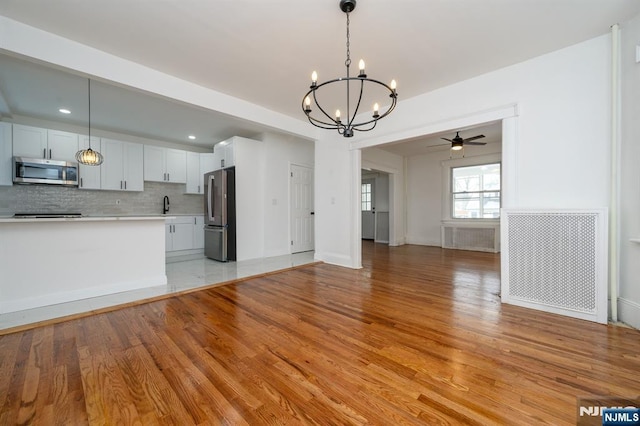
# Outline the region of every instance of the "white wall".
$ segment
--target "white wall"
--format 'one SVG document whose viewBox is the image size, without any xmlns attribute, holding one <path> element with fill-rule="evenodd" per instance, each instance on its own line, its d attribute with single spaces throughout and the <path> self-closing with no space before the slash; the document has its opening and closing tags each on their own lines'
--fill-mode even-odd
<svg viewBox="0 0 640 426">
<path fill-rule="evenodd" d="M 450 150 L 437 151 L 424 155 L 413 156 L 407 158 L 407 189 L 406 193 L 407 221 L 406 242 L 410 244 L 441 246 L 441 220 L 447 219 L 443 202 L 443 191 L 447 190 L 447 183 L 443 178 L 443 162 L 450 161 Z M 465 164 L 477 164 L 485 160 L 478 160 L 479 156 L 501 152 L 501 144 L 493 143 L 480 147 L 465 147 Z"/>
<path fill-rule="evenodd" d="M 620 320 L 640 329 L 640 261 L 640 244 L 629 240 L 633 238 L 640 239 L 640 169 L 637 165 L 640 161 L 640 100 L 640 63 L 636 63 L 636 46 L 640 44 L 640 15 L 629 22 L 621 25 L 622 110 L 621 140 L 620 197 L 620 268 L 618 313 Z"/>
<path fill-rule="evenodd" d="M 238 137 L 232 138 L 235 161 L 236 203 L 236 227 L 237 261 L 264 257 L 264 224 L 263 220 L 264 204 L 264 193 L 262 189 L 265 166 L 264 161 L 264 142 Z"/>
<path fill-rule="evenodd" d="M 264 212 L 263 216 L 264 230 L 264 256 L 269 257 L 287 254 L 291 253 L 290 236 L 290 214 L 289 203 L 290 165 L 294 164 L 314 168 L 314 146 L 313 142 L 275 134 L 265 133 L 259 138 L 264 142 L 265 172 L 261 182 L 264 192 Z"/>
<path fill-rule="evenodd" d="M 369 144 L 393 142 L 410 136 L 418 136 L 421 128 L 453 128 L 463 125 L 480 124 L 481 118 L 491 111 L 510 105 L 517 105 L 518 117 L 510 120 L 517 130 L 504 135 L 503 158 L 509 161 L 504 165 L 505 179 L 509 181 L 509 206 L 523 208 L 581 208 L 608 207 L 609 200 L 610 80 L 610 35 L 605 35 L 558 51 L 407 100 L 400 101 L 394 113 L 379 124 L 376 135 L 352 144 L 356 148 Z M 353 183 L 352 173 L 360 173 L 359 161 L 350 161 L 346 148 L 330 137 L 316 142 L 316 173 L 321 176 L 330 176 L 332 185 L 317 185 L 317 210 L 328 212 L 327 220 L 319 221 L 318 234 L 329 234 L 338 238 L 319 238 L 316 248 L 319 258 L 330 253 L 333 259 L 342 259 L 345 266 L 359 266 L 358 238 L 344 239 L 359 222 L 352 214 L 354 202 L 347 195 L 354 190 L 343 186 Z M 341 197 L 335 197 L 335 204 L 331 204 L 332 195 L 336 194 L 338 182 Z"/>
<path fill-rule="evenodd" d="M 321 135 L 323 139 L 315 142 L 315 209 L 316 213 L 315 222 L 316 259 L 328 263 L 357 268 L 361 266 L 361 262 L 355 247 L 354 241 L 360 243 L 361 235 L 361 207 L 358 199 L 361 167 L 360 151 L 350 151 L 348 141 L 336 133 L 325 131 Z M 357 170 L 357 180 L 353 176 L 351 170 Z"/>
</svg>

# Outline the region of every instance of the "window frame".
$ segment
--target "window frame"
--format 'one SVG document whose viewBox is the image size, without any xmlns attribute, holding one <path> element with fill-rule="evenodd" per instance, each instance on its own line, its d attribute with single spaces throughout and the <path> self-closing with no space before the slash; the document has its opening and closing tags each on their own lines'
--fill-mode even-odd
<svg viewBox="0 0 640 426">
<path fill-rule="evenodd" d="M 495 154 L 491 154 L 479 156 L 445 160 L 441 162 L 442 170 L 442 220 L 445 221 L 483 223 L 500 223 L 500 217 L 494 218 L 454 218 L 453 213 L 453 169 L 461 167 L 478 166 L 493 164 L 500 164 L 500 216 L 503 204 L 504 184 L 504 170 L 500 152 Z M 489 191 L 493 193 L 498 191 Z"/>
</svg>

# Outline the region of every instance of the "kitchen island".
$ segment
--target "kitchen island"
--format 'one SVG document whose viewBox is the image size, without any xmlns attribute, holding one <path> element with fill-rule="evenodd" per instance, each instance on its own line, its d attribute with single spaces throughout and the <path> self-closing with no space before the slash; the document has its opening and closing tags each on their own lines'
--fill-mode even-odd
<svg viewBox="0 0 640 426">
<path fill-rule="evenodd" d="M 121 216 L 113 217 L 48 218 L 44 219 L 0 218 L 0 314 L 149 287 L 166 285 L 167 281 L 165 266 L 165 220 L 172 218 L 165 216 Z"/>
</svg>

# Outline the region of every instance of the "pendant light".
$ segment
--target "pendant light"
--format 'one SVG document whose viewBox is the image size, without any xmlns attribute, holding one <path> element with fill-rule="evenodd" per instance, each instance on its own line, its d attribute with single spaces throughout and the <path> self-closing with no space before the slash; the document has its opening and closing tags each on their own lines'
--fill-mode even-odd
<svg viewBox="0 0 640 426">
<path fill-rule="evenodd" d="M 103 163 L 104 159 L 102 155 L 97 151 L 91 150 L 91 81 L 92 80 L 88 79 L 88 145 L 89 145 L 88 149 L 82 149 L 77 152 L 75 156 L 76 160 L 81 164 L 91 166 L 98 166 Z"/>
<path fill-rule="evenodd" d="M 350 53 L 350 19 L 349 15 L 355 8 L 357 0 L 341 0 L 339 4 L 340 8 L 346 15 L 346 58 L 345 62 L 346 76 L 319 83 L 316 71 L 312 73 L 310 90 L 303 96 L 302 109 L 311 124 L 322 129 L 336 130 L 345 137 L 354 137 L 354 131 L 369 131 L 376 127 L 377 121 L 389 115 L 395 108 L 397 101 L 396 81 L 392 80 L 389 85 L 377 80 L 368 78 L 365 72 L 365 65 L 362 59 L 359 63 L 359 73 L 356 77 L 350 75 L 351 58 Z M 327 111 L 327 107 L 322 107 L 318 99 L 319 89 L 330 86 L 335 87 L 342 84 L 346 89 L 346 102 L 342 105 L 346 107 L 346 116 L 341 116 L 340 110 L 336 110 L 334 117 Z M 373 105 L 371 118 L 366 118 L 359 122 L 356 120 L 365 89 L 365 83 L 368 88 L 382 88 L 382 92 L 387 94 L 390 99 L 390 104 L 386 110 L 381 112 L 378 102 Z M 354 100 L 356 101 L 355 110 L 351 109 L 351 98 L 352 82 L 355 95 Z M 314 106 L 320 113 L 315 116 L 312 115 L 312 100 Z"/>
</svg>

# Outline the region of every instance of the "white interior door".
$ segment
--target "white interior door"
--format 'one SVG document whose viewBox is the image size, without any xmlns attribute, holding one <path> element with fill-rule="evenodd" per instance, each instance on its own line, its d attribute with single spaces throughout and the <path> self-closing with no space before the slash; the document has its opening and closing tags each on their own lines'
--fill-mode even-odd
<svg viewBox="0 0 640 426">
<path fill-rule="evenodd" d="M 363 179 L 362 182 L 361 194 L 362 226 L 362 239 L 368 239 L 375 240 L 375 179 Z"/>
<path fill-rule="evenodd" d="M 310 251 L 314 249 L 314 231 L 313 190 L 313 169 L 307 167 L 291 164 L 290 169 L 291 182 L 290 187 L 290 204 L 291 212 L 290 216 L 291 234 L 291 252 L 295 253 L 299 252 Z"/>
</svg>

